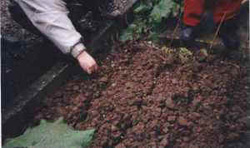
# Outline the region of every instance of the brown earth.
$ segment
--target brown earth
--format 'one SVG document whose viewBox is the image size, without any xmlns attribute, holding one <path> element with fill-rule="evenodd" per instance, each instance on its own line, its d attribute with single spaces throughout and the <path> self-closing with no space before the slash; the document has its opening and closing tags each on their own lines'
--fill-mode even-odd
<svg viewBox="0 0 250 148">
<path fill-rule="evenodd" d="M 200 60 L 195 56 L 186 55 L 177 51 L 174 51 L 167 54 L 162 50 L 156 49 L 144 42 L 133 42 L 117 46 L 118 52 L 110 55 L 102 61 L 99 73 L 85 78 L 79 77 L 68 82 L 57 91 L 46 98 L 40 108 L 37 109 L 35 120 L 46 119 L 53 120 L 62 115 L 70 125 L 76 129 L 83 130 L 95 128 L 97 130 L 91 147 L 113 147 L 117 148 L 134 147 L 159 147 L 188 148 L 217 148 L 224 147 L 226 143 L 238 140 L 246 130 L 246 97 L 246 68 L 239 63 L 232 61 L 226 60 L 210 55 L 204 60 Z"/>
<path fill-rule="evenodd" d="M 1 16 L 0 15 L 1 19 L 0 21 L 1 25 L 1 35 L 4 36 L 14 37 L 16 39 L 20 41 L 24 41 L 25 43 L 30 44 L 36 41 L 40 41 L 41 40 L 38 35 L 33 34 L 26 30 L 16 22 L 12 19 L 11 15 L 8 9 L 8 5 L 9 6 L 11 2 L 8 0 L 1 0 L 0 12 Z"/>
</svg>

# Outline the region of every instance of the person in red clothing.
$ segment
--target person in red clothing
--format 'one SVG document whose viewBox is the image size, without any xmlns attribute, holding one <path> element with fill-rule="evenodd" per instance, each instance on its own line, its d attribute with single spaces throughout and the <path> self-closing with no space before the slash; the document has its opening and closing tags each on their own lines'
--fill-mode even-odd
<svg viewBox="0 0 250 148">
<path fill-rule="evenodd" d="M 233 50 L 237 50 L 240 44 L 239 39 L 236 32 L 238 27 L 237 26 L 237 19 L 236 17 L 238 12 L 239 12 L 242 0 L 184 0 L 184 13 L 183 20 L 184 26 L 181 33 L 181 38 L 185 45 L 191 45 L 200 32 L 200 28 L 204 27 L 206 31 L 221 23 L 222 22 L 221 29 L 220 27 L 219 35 L 221 38 L 225 46 L 229 49 Z M 206 25 L 206 27 L 203 26 Z"/>
</svg>

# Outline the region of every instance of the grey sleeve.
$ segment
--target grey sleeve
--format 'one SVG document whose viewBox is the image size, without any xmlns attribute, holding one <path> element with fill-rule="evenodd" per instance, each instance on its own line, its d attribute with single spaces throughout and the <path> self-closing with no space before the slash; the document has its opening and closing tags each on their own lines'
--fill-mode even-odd
<svg viewBox="0 0 250 148">
<path fill-rule="evenodd" d="M 36 28 L 37 28 L 55 44 L 63 53 L 68 54 L 73 46 L 80 41 L 81 37 L 80 33 L 76 31 L 76 30 L 71 21 L 68 17 L 68 11 L 63 0 L 15 0 L 20 6 Z M 83 47 L 85 48 L 84 44 Z"/>
</svg>

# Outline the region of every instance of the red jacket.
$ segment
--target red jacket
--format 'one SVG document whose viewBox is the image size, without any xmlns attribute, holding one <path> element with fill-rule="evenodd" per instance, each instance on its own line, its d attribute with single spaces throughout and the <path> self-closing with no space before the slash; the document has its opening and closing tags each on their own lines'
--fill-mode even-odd
<svg viewBox="0 0 250 148">
<path fill-rule="evenodd" d="M 215 3 L 213 7 L 214 22 L 217 23 L 219 23 L 225 14 L 225 16 L 224 20 L 227 20 L 233 18 L 236 14 L 240 8 L 242 0 L 215 0 Z M 199 24 L 201 20 L 202 16 L 202 15 L 205 11 L 205 1 L 207 0 L 185 0 L 184 3 L 184 20 L 183 20 L 185 24 L 191 26 L 195 26 Z M 210 1 L 212 0 L 208 0 Z"/>
</svg>

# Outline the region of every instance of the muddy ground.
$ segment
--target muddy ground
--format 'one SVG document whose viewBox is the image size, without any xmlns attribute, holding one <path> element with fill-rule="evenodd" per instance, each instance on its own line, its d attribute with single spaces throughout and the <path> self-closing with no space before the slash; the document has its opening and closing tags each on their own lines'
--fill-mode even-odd
<svg viewBox="0 0 250 148">
<path fill-rule="evenodd" d="M 46 119 L 53 120 L 61 116 L 75 129 L 83 130 L 95 128 L 96 132 L 95 137 L 90 147 L 113 147 L 117 148 L 134 147 L 157 147 L 188 148 L 220 148 L 231 142 L 238 141 L 246 130 L 247 90 L 246 83 L 246 69 L 241 63 L 234 61 L 220 58 L 216 55 L 209 55 L 204 59 L 199 58 L 196 54 L 191 55 L 187 53 L 176 50 L 167 50 L 167 53 L 152 46 L 145 42 L 131 42 L 116 47 L 117 51 L 99 62 L 101 66 L 99 72 L 91 76 L 86 77 L 78 76 L 69 81 L 59 89 L 45 99 L 41 106 L 36 109 L 35 121 L 42 119 Z"/>
<path fill-rule="evenodd" d="M 10 1 L 8 0 L 2 0 L 1 3 L 0 9 L 1 15 L 1 34 L 2 36 L 13 37 L 17 40 L 22 41 L 29 44 L 29 43 L 33 43 L 33 42 L 41 40 L 39 37 L 40 36 L 35 35 L 24 29 L 16 22 L 11 18 L 11 14 L 10 14 L 8 6 L 10 5 Z"/>
</svg>

